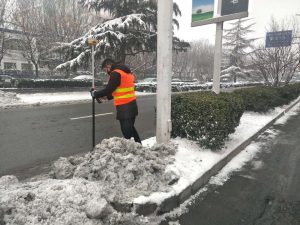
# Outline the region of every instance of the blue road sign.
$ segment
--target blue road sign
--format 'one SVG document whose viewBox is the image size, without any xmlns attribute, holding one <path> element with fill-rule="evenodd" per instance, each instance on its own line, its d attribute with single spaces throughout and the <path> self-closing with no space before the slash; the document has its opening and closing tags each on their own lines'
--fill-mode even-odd
<svg viewBox="0 0 300 225">
<path fill-rule="evenodd" d="M 277 47 L 284 47 L 291 46 L 292 40 L 292 30 L 288 30 L 286 31 L 272 32 L 268 32 L 266 35 L 266 41 L 265 46 L 266 48 Z"/>
</svg>

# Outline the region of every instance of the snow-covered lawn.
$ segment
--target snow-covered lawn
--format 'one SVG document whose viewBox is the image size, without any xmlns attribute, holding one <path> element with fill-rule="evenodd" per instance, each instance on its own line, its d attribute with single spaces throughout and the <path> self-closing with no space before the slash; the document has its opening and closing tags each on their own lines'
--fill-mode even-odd
<svg viewBox="0 0 300 225">
<path fill-rule="evenodd" d="M 84 92 L 71 92 L 49 93 L 45 93 L 23 94 L 18 94 L 11 92 L 6 92 L 0 91 L 0 107 L 23 105 L 34 105 L 41 104 L 58 103 L 67 102 L 86 101 L 91 100 L 91 96 L 89 92 L 88 91 Z M 149 95 L 153 95 L 153 93 L 136 92 L 136 95 L 139 96 Z"/>
<path fill-rule="evenodd" d="M 6 92 L 0 91 L 0 106 L 10 105 L 17 104 L 18 104 L 20 100 L 19 99 L 17 96 L 17 94 L 12 92 Z"/>
<path fill-rule="evenodd" d="M 41 103 L 41 104 L 45 103 L 64 102 L 76 101 L 91 100 L 91 96 L 89 92 L 64 92 L 62 93 L 46 93 L 26 94 L 18 94 L 17 96 L 20 100 L 20 102 L 27 104 L 34 104 Z M 147 95 L 151 95 L 151 93 L 136 92 L 136 95 L 139 96 Z"/>
<path fill-rule="evenodd" d="M 235 133 L 231 134 L 223 149 L 217 152 L 199 148 L 196 144 L 185 139 L 175 138 L 167 145 L 156 145 L 154 137 L 143 141 L 143 147 L 132 141 L 116 138 L 109 139 L 96 146 L 95 151 L 82 156 L 76 156 L 60 159 L 54 163 L 52 172 L 43 178 L 34 181 L 20 182 L 13 176 L 7 176 L 0 178 L 0 225 L 2 219 L 9 224 L 87 224 L 91 225 L 98 224 L 131 224 L 158 224 L 150 221 L 145 217 L 132 213 L 120 213 L 115 209 L 119 207 L 126 209 L 126 204 L 132 202 L 138 204 L 148 202 L 161 203 L 165 198 L 179 193 L 192 183 L 244 141 L 254 134 L 288 106 L 283 106 L 264 114 L 245 112 L 242 117 L 240 124 L 236 129 Z M 229 178 L 232 171 L 239 170 L 248 161 L 252 159 L 261 149 L 259 143 L 253 143 L 232 160 L 219 174 L 209 181 L 214 184 L 221 185 Z M 284 124 L 290 116 L 298 113 L 300 108 L 299 103 L 276 123 Z M 271 139 L 278 134 L 274 131 L 269 131 Z M 113 205 L 118 202 L 125 205 Z"/>
</svg>

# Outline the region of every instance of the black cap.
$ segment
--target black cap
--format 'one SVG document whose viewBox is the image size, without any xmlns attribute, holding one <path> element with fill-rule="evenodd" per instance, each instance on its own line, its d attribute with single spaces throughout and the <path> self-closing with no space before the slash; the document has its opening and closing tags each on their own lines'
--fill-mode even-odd
<svg viewBox="0 0 300 225">
<path fill-rule="evenodd" d="M 109 65 L 111 65 L 115 64 L 115 61 L 113 59 L 109 58 L 105 59 L 102 63 L 102 68 L 101 66 L 102 70 L 105 66 Z"/>
</svg>

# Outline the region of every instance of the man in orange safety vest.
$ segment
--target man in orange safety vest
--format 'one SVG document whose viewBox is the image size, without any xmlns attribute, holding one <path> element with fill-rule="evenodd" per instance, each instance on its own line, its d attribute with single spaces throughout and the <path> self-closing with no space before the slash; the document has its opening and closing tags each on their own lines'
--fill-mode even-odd
<svg viewBox="0 0 300 225">
<path fill-rule="evenodd" d="M 130 69 L 126 65 L 118 64 L 113 60 L 108 58 L 104 60 L 102 64 L 102 68 L 109 76 L 109 80 L 107 86 L 103 89 L 98 91 L 94 90 L 91 91 L 92 98 L 114 100 L 114 105 L 116 109 L 117 114 L 116 119 L 120 121 L 121 130 L 125 138 L 129 139 L 133 137 L 136 142 L 141 143 L 139 135 L 134 126 L 136 116 L 138 115 L 138 110 L 134 88 L 134 77 Z"/>
</svg>

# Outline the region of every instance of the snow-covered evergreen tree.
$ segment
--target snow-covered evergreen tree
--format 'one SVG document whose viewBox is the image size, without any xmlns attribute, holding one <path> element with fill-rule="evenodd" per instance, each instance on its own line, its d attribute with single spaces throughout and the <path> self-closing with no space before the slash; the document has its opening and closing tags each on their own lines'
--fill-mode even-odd
<svg viewBox="0 0 300 225">
<path fill-rule="evenodd" d="M 122 62 L 125 62 L 126 56 L 135 55 L 139 53 L 153 52 L 156 50 L 157 14 L 157 3 L 153 0 L 78 0 L 83 6 L 95 11 L 100 12 L 108 13 L 111 18 L 100 24 L 93 27 L 83 36 L 69 43 L 60 44 L 66 55 L 66 59 L 70 60 L 57 67 L 58 69 L 71 68 L 75 68 L 87 62 L 91 54 L 91 50 L 86 44 L 86 40 L 91 37 L 96 38 L 99 42 L 95 48 L 95 58 L 113 57 Z M 189 44 L 179 40 L 178 38 L 174 38 L 174 49 L 178 51 L 185 50 L 189 45 Z M 180 15 L 180 10 L 175 2 L 173 9 L 175 16 Z M 174 24 L 178 26 L 178 22 L 174 19 Z"/>
<path fill-rule="evenodd" d="M 230 76 L 234 83 L 237 81 L 237 77 L 242 77 L 240 78 L 245 79 L 250 75 L 244 71 L 246 66 L 245 62 L 247 51 L 252 48 L 252 43 L 257 39 L 249 38 L 249 34 L 253 32 L 252 28 L 255 23 L 249 23 L 252 19 L 240 19 L 230 24 L 231 28 L 225 29 L 224 42 L 225 49 L 224 52 L 228 62 L 225 68 L 227 68 L 221 73 L 224 75 Z"/>
</svg>

